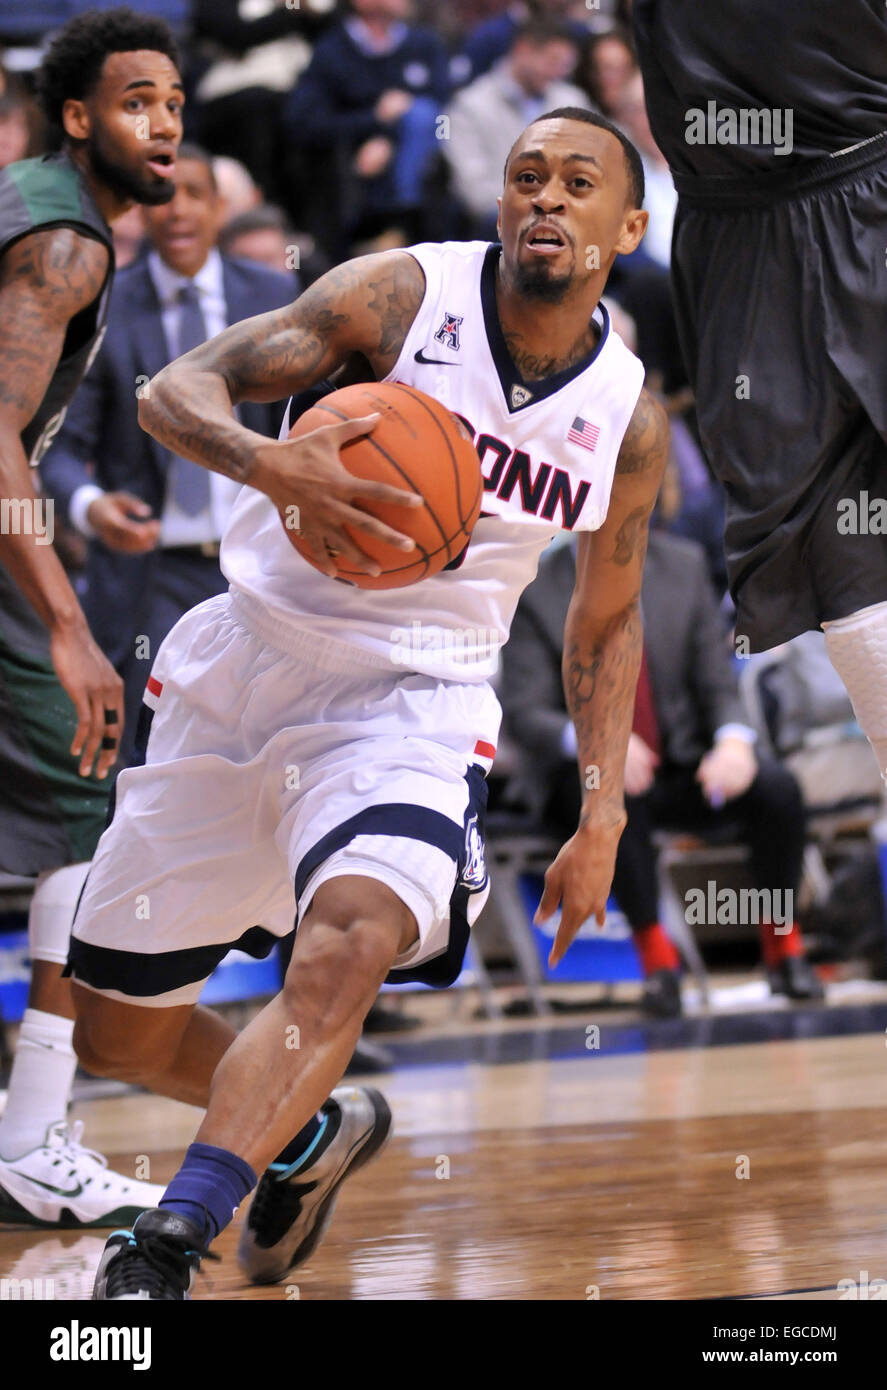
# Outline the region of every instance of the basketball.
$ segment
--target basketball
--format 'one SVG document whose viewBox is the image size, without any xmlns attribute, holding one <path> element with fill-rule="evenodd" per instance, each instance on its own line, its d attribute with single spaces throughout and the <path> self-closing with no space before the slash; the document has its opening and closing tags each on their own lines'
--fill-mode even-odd
<svg viewBox="0 0 887 1390">
<path fill-rule="evenodd" d="M 361 383 L 331 393 L 300 417 L 289 434 L 293 439 L 327 425 L 376 413 L 381 417 L 372 432 L 342 446 L 340 456 L 343 464 L 354 476 L 384 483 L 421 494 L 425 506 L 412 508 L 381 503 L 357 504 L 414 541 L 417 549 L 408 553 L 351 527 L 346 528 L 353 541 L 382 568 L 378 576 L 359 571 L 343 558 L 338 565 L 338 576 L 364 589 L 387 589 L 407 586 L 436 574 L 459 557 L 467 545 L 480 511 L 483 483 L 478 455 L 464 426 L 447 408 L 420 390 L 396 383 Z M 315 562 L 305 542 L 295 536 L 292 542 L 309 564 Z"/>
</svg>

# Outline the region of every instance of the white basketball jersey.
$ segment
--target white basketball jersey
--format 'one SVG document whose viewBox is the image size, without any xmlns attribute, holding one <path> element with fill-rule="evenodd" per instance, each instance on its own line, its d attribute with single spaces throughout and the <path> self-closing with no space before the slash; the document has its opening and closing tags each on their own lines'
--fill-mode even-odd
<svg viewBox="0 0 887 1390">
<path fill-rule="evenodd" d="M 494 673 L 522 590 L 534 579 L 540 554 L 559 530 L 596 530 L 606 519 L 617 456 L 643 384 L 644 368 L 612 329 L 604 306 L 594 312 L 602 333 L 594 352 L 576 367 L 540 381 L 524 383 L 517 374 L 505 344 L 496 308 L 495 279 L 499 248 L 484 242 L 455 242 L 409 247 L 425 274 L 424 298 L 388 379 L 421 389 L 461 417 L 472 435 L 481 460 L 485 488 L 480 517 L 463 556 L 442 572 L 403 589 L 367 591 L 329 579 L 301 558 L 287 539 L 276 509 L 264 495 L 246 487 L 237 499 L 221 548 L 221 566 L 235 593 L 262 633 L 284 645 L 287 630 L 351 645 L 357 662 L 416 671 L 444 679 L 481 682 Z M 288 410 L 280 436 L 290 427 Z"/>
</svg>

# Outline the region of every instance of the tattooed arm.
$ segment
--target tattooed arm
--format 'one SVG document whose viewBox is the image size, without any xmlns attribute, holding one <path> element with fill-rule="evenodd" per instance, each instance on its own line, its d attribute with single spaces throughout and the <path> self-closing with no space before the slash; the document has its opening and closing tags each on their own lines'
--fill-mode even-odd
<svg viewBox="0 0 887 1390">
<path fill-rule="evenodd" d="M 300 532 L 327 573 L 337 573 L 326 552 L 330 546 L 366 571 L 379 571 L 344 531 L 344 524 L 411 549 L 398 533 L 354 506 L 355 501 L 379 500 L 409 505 L 417 501 L 414 495 L 385 485 L 359 482 L 340 464 L 339 446 L 371 430 L 377 416 L 325 427 L 294 441 L 274 442 L 239 425 L 232 410 L 239 401 L 273 401 L 316 384 L 358 353 L 368 360 L 377 378 L 387 375 L 396 361 L 424 294 L 424 275 L 417 261 L 407 253 L 389 252 L 359 258 L 332 269 L 288 307 L 241 322 L 168 366 L 156 376 L 139 402 L 141 426 L 175 452 L 265 492 L 277 507 L 286 526 L 294 508 Z"/>
<path fill-rule="evenodd" d="M 642 646 L 639 600 L 649 521 L 663 475 L 668 452 L 668 422 L 663 408 L 643 390 L 620 449 L 606 522 L 599 530 L 579 536 L 576 583 L 565 626 L 563 675 L 567 704 L 576 732 L 584 794 L 579 828 L 548 870 L 537 920 L 546 920 L 563 898 L 562 918 L 550 959 L 553 966 L 560 960 L 584 920 L 594 914 L 603 924 L 619 838 L 625 825 L 623 780 Z"/>
<path fill-rule="evenodd" d="M 34 486 L 20 436 L 41 404 L 60 357 L 70 320 L 99 296 L 110 265 L 108 251 L 101 243 L 68 227 L 30 233 L 11 245 L 0 263 L 0 500 L 19 502 L 18 516 L 33 516 Z M 105 733 L 104 709 L 117 711 L 117 725 L 111 732 L 118 734 L 122 725 L 122 684 L 92 639 L 79 605 L 54 548 L 30 528 L 17 535 L 11 526 L 0 532 L 0 559 L 50 632 L 52 661 L 60 681 L 74 703 L 79 721 L 71 752 L 81 756 L 80 773 L 87 776 Z M 97 770 L 103 777 L 117 756 L 114 749 L 101 751 Z"/>
</svg>

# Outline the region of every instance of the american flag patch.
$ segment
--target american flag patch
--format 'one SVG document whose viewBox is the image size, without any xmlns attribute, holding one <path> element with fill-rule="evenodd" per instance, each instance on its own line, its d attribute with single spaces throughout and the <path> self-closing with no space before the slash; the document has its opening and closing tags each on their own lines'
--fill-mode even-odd
<svg viewBox="0 0 887 1390">
<path fill-rule="evenodd" d="M 580 417 L 576 417 L 567 436 L 568 441 L 577 444 L 594 452 L 600 435 L 600 428 Z"/>
</svg>

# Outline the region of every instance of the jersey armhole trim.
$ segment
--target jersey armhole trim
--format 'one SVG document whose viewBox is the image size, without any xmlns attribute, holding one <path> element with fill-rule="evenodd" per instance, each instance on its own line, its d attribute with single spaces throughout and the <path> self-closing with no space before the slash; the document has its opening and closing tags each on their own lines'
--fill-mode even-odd
<svg viewBox="0 0 887 1390">
<path fill-rule="evenodd" d="M 633 399 L 618 446 L 613 455 L 613 465 L 609 475 L 607 490 L 607 505 L 596 530 L 603 526 L 606 521 L 612 497 L 612 492 L 621 451 L 627 432 L 637 408 L 640 397 L 645 387 L 646 373 L 642 363 L 631 354 L 638 366 L 637 378 L 638 382 L 637 391 Z M 630 352 L 630 348 L 625 350 Z"/>
<path fill-rule="evenodd" d="M 61 218 L 34 226 L 30 226 L 9 238 L 0 250 L 0 262 L 11 248 L 28 236 L 67 227 L 88 238 L 96 241 L 108 250 L 108 263 L 102 283 L 94 298 L 77 313 L 82 313 L 100 300 L 115 269 L 115 257 L 113 245 L 88 224 L 74 219 Z"/>
<path fill-rule="evenodd" d="M 430 287 L 430 279 L 429 270 L 420 257 L 416 255 L 414 247 L 403 248 L 403 252 L 411 257 L 419 267 L 423 275 L 424 285 L 422 297 L 418 305 L 414 316 L 405 334 L 402 346 L 397 358 L 389 372 L 381 378 L 381 382 L 390 382 L 399 380 L 398 375 L 405 357 L 407 345 L 416 322 L 423 310 L 429 295 Z M 437 273 L 437 284 L 439 289 L 440 277 Z"/>
</svg>

